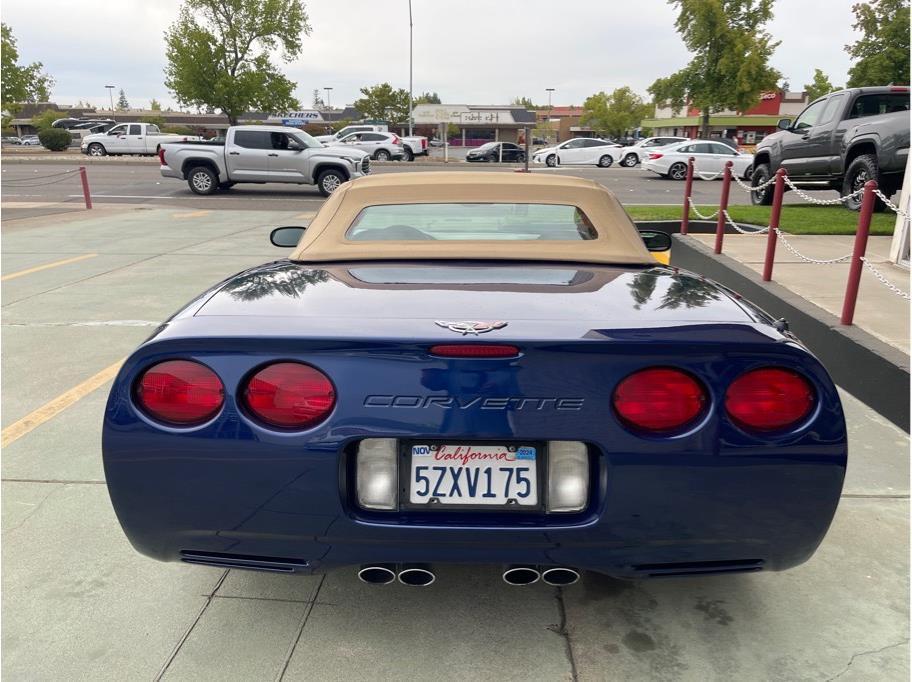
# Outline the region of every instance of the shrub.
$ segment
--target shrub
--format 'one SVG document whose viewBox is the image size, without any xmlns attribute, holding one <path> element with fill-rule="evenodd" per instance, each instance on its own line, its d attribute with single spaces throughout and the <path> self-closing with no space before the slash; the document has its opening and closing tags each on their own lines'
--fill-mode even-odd
<svg viewBox="0 0 912 682">
<path fill-rule="evenodd" d="M 161 127 L 162 132 L 170 134 L 185 135 L 191 136 L 199 134 L 192 129 L 186 126 L 176 125 Z"/>
<path fill-rule="evenodd" d="M 39 142 L 46 148 L 52 151 L 62 151 L 67 149 L 71 142 L 71 136 L 68 130 L 57 128 L 50 128 L 40 131 L 38 135 Z"/>
</svg>

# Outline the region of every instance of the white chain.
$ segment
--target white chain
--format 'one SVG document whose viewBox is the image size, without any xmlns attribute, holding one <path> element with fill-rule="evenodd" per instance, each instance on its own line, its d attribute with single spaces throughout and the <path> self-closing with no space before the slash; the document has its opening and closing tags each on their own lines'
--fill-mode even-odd
<svg viewBox="0 0 912 682">
<path fill-rule="evenodd" d="M 887 206 L 893 211 L 901 216 L 908 221 L 909 218 L 909 214 L 901 209 L 896 205 L 892 203 L 892 201 L 878 189 L 874 189 L 874 192 L 884 203 Z"/>
<path fill-rule="evenodd" d="M 762 189 L 766 187 L 775 182 L 775 175 L 771 177 L 766 181 L 757 186 L 753 186 L 746 184 L 739 179 L 736 175 L 732 175 L 733 178 L 738 185 L 746 191 L 754 191 Z"/>
<path fill-rule="evenodd" d="M 723 213 L 725 218 L 730 226 L 740 234 L 753 235 L 763 234 L 768 233 L 769 227 L 767 227 L 756 229 L 745 229 L 736 224 L 729 214 L 727 210 L 724 210 Z"/>
<path fill-rule="evenodd" d="M 841 203 L 846 200 L 857 196 L 864 192 L 864 187 L 848 195 L 839 197 L 835 199 L 817 199 L 809 195 L 803 191 L 792 182 L 788 175 L 784 175 L 784 182 L 799 196 L 806 201 L 813 204 L 822 205 L 833 205 Z"/>
<path fill-rule="evenodd" d="M 792 252 L 798 258 L 806 262 L 814 264 L 825 265 L 843 262 L 851 258 L 852 254 L 848 254 L 838 258 L 826 260 L 816 259 L 806 256 L 797 251 L 787 240 L 784 235 L 787 234 L 778 228 L 776 228 L 776 233 L 788 250 Z"/>
<path fill-rule="evenodd" d="M 703 174 L 698 171 L 696 173 L 701 179 L 706 181 L 710 181 L 714 180 L 720 176 L 724 173 L 724 171 L 720 171 L 713 174 L 709 176 Z"/>
<path fill-rule="evenodd" d="M 707 217 L 701 214 L 692 200 L 691 197 L 687 197 L 687 201 L 690 208 L 696 215 L 699 218 L 703 220 L 710 220 L 717 216 L 719 212 L 718 209 Z"/>
<path fill-rule="evenodd" d="M 884 275 L 878 271 L 875 267 L 871 265 L 867 258 L 861 256 L 861 259 L 865 267 L 870 270 L 875 277 L 877 279 L 893 293 L 907 300 L 910 300 L 910 294 L 903 291 L 888 281 Z"/>
</svg>

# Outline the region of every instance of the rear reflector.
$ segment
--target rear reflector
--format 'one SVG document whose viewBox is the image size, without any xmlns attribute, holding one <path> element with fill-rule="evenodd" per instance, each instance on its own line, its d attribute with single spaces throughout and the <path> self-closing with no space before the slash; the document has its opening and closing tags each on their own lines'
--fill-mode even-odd
<svg viewBox="0 0 912 682">
<path fill-rule="evenodd" d="M 515 357 L 519 355 L 520 351 L 518 347 L 510 345 L 492 344 L 444 344 L 440 345 L 435 345 L 430 348 L 430 354 L 442 357 L 494 358 Z"/>
<path fill-rule="evenodd" d="M 793 371 L 781 368 L 767 367 L 746 372 L 737 378 L 730 386 L 726 394 L 725 403 L 726 410 L 733 421 L 744 429 L 757 431 L 772 431 L 784 429 L 797 423 L 808 415 L 816 402 L 814 390 L 807 380 Z"/>
<path fill-rule="evenodd" d="M 268 425 L 283 428 L 300 429 L 309 428 L 324 420 L 333 409 L 335 402 L 334 388 L 327 376 L 315 368 L 302 363 L 290 362 L 279 362 L 261 369 L 249 379 L 243 393 L 243 401 L 248 410 L 257 418 Z"/>
<path fill-rule="evenodd" d="M 642 370 L 628 376 L 615 389 L 613 403 L 619 417 L 629 426 L 645 431 L 664 432 L 680 428 L 695 420 L 703 411 L 708 398 L 702 384 L 685 372 L 676 369 L 659 367 Z"/>
<path fill-rule="evenodd" d="M 153 365 L 142 374 L 135 388 L 135 398 L 140 407 L 153 419 L 170 425 L 187 426 L 204 423 L 216 415 L 221 408 L 224 400 L 224 389 L 221 380 L 211 369 L 199 363 L 185 360 L 170 360 Z"/>
</svg>

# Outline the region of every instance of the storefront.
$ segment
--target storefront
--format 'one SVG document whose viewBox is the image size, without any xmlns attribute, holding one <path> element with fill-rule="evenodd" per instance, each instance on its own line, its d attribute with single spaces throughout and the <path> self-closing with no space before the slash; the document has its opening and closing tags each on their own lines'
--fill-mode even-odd
<svg viewBox="0 0 912 682">
<path fill-rule="evenodd" d="M 413 109 L 413 119 L 416 126 L 424 126 L 433 125 L 445 128 L 449 145 L 469 147 L 477 146 L 492 141 L 504 141 L 518 143 L 524 141 L 523 130 L 535 128 L 535 112 L 513 106 L 488 106 L 433 104 L 420 104 Z"/>
</svg>

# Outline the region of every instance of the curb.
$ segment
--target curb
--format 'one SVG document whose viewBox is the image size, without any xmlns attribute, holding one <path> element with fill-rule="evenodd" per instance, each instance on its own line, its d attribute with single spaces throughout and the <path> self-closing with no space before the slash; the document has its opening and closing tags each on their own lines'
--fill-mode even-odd
<svg viewBox="0 0 912 682">
<path fill-rule="evenodd" d="M 714 254 L 710 248 L 697 240 L 689 240 L 686 236 L 672 235 L 671 261 L 675 266 L 706 276 L 731 289 L 762 308 L 775 318 L 786 318 L 790 328 L 807 348 L 819 358 L 837 384 L 908 433 L 910 429 L 910 356 L 856 326 L 841 326 L 838 318 L 776 282 L 762 283 L 759 274 L 729 256 Z"/>
</svg>

